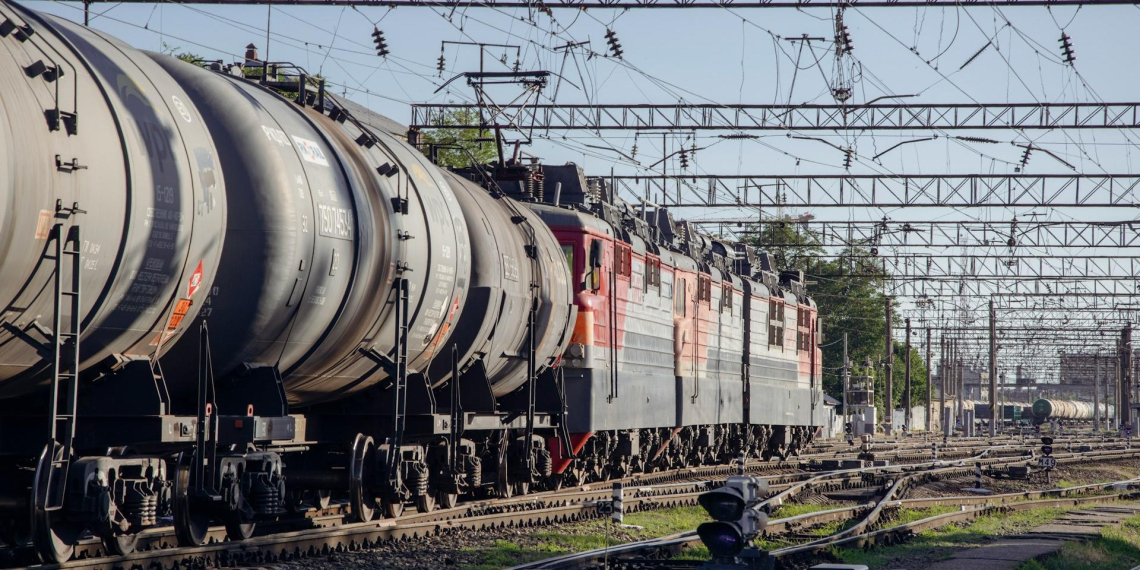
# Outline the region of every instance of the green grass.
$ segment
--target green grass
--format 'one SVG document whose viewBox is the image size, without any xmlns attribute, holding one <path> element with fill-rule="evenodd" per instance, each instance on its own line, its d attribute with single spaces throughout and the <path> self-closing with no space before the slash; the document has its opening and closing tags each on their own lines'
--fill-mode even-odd
<svg viewBox="0 0 1140 570">
<path fill-rule="evenodd" d="M 787 518 L 804 514 L 839 508 L 834 505 L 825 505 L 786 503 L 775 510 L 768 519 L 778 519 Z"/>
<path fill-rule="evenodd" d="M 624 517 L 625 524 L 641 526 L 641 529 L 616 528 L 608 519 L 582 522 L 564 526 L 557 531 L 539 530 L 529 533 L 517 543 L 500 540 L 487 547 L 465 549 L 473 554 L 474 563 L 462 567 L 471 570 L 489 570 L 508 567 L 566 553 L 597 549 L 633 541 L 665 536 L 695 529 L 701 523 L 711 520 L 700 506 L 691 506 L 629 514 Z"/>
<path fill-rule="evenodd" d="M 1065 513 L 1065 509 L 1050 508 L 1018 512 L 984 515 L 965 525 L 952 525 L 920 533 L 905 544 L 885 547 L 877 547 L 867 550 L 844 548 L 833 548 L 828 551 L 839 561 L 854 564 L 864 564 L 872 568 L 883 566 L 892 562 L 919 556 L 925 559 L 946 559 L 957 549 L 983 543 L 995 536 L 1017 534 L 1057 519 Z M 941 508 L 919 509 L 912 513 L 899 512 L 899 520 L 911 522 L 937 514 Z"/>
<path fill-rule="evenodd" d="M 1099 538 L 1086 542 L 1066 542 L 1058 553 L 1037 560 L 1031 560 L 1020 566 L 1018 570 L 1127 570 L 1140 564 L 1140 514 L 1125 520 L 1121 526 L 1113 526 L 1102 529 Z"/>
</svg>

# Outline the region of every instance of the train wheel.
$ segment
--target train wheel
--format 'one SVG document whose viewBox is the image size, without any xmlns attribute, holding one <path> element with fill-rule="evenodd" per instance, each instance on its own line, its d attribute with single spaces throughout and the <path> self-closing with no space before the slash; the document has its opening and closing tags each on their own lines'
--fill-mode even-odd
<svg viewBox="0 0 1140 570">
<path fill-rule="evenodd" d="M 419 513 L 428 513 L 436 510 L 437 504 L 436 497 L 429 492 L 415 496 L 415 505 Z"/>
<path fill-rule="evenodd" d="M 400 498 L 396 497 L 397 498 L 385 498 L 380 501 L 386 518 L 398 518 L 404 513 L 405 507 L 404 503 Z"/>
<path fill-rule="evenodd" d="M 372 466 L 374 441 L 370 438 L 358 433 L 353 443 L 352 458 L 349 471 L 350 477 L 350 501 L 353 513 L 358 522 L 370 522 L 375 515 L 376 501 L 366 487 L 366 483 L 371 479 Z"/>
<path fill-rule="evenodd" d="M 35 549 L 42 561 L 49 564 L 65 562 L 71 558 L 83 526 L 64 520 L 63 510 L 49 510 L 45 507 L 49 502 L 51 469 L 53 460 L 62 457 L 63 447 L 53 441 L 45 446 L 38 463 L 32 490 L 32 499 L 30 507 L 32 538 Z"/>
<path fill-rule="evenodd" d="M 138 534 L 126 534 L 128 535 L 110 536 L 101 537 L 102 542 L 108 555 L 127 555 L 136 551 L 138 539 Z"/>
<path fill-rule="evenodd" d="M 184 452 L 178 456 L 175 476 L 174 493 L 172 504 L 172 511 L 176 538 L 179 546 L 199 546 L 205 543 L 209 528 L 210 518 L 208 509 L 202 504 L 191 496 L 190 479 L 193 456 L 193 452 Z"/>
<path fill-rule="evenodd" d="M 239 512 L 235 511 L 228 511 L 223 517 L 224 526 L 226 530 L 227 538 L 232 541 L 244 541 L 252 536 L 256 526 L 255 522 L 250 521 Z"/>
<path fill-rule="evenodd" d="M 440 509 L 451 509 L 456 507 L 458 502 L 458 493 L 451 493 L 444 491 L 440 491 L 438 495 L 438 501 Z"/>
</svg>

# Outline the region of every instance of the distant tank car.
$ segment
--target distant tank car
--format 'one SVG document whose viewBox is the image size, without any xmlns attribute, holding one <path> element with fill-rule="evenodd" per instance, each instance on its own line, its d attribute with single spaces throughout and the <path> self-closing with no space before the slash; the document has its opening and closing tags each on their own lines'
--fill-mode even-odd
<svg viewBox="0 0 1140 570">
<path fill-rule="evenodd" d="M 1053 419 L 1070 420 L 1093 420 L 1096 413 L 1092 402 L 1043 398 L 1034 401 L 1031 410 L 1034 418 L 1041 421 Z M 1099 412 L 1103 417 L 1106 413 L 1104 405 L 1102 402 Z M 1107 414 L 1111 415 L 1114 407 L 1109 404 Z"/>
</svg>

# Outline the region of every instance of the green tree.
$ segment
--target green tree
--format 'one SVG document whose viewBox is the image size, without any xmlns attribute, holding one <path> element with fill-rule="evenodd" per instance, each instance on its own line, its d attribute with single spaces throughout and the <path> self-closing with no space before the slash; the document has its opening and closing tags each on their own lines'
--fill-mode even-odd
<svg viewBox="0 0 1140 570">
<path fill-rule="evenodd" d="M 822 237 L 803 226 L 791 221 L 765 222 L 751 240 L 752 244 L 772 256 L 775 269 L 800 269 L 806 274 L 809 295 L 814 299 L 822 319 L 825 338 L 823 350 L 823 386 L 828 395 L 842 399 L 843 333 L 847 334 L 849 359 L 859 368 L 869 359 L 873 365 L 873 371 L 865 369 L 864 374 L 873 372 L 880 412 L 884 410 L 885 371 L 884 367 L 886 302 L 882 290 L 888 276 L 866 248 L 856 246 L 848 247 L 833 259 L 823 259 Z M 912 405 L 925 403 L 927 372 L 916 336 L 911 339 Z M 896 341 L 892 344 L 895 355 L 892 375 L 895 406 L 901 406 L 905 385 L 905 345 Z M 902 328 L 903 320 L 892 313 L 893 326 Z"/>
<path fill-rule="evenodd" d="M 478 122 L 478 113 L 471 108 L 448 109 L 437 123 L 440 128 L 427 129 L 423 134 L 424 150 L 428 151 L 432 145 L 436 145 L 436 161 L 440 166 L 451 167 L 464 167 L 471 166 L 473 161 L 479 164 L 487 164 L 497 159 L 497 152 L 492 133 L 485 129 L 469 129 L 459 128 L 454 125 L 468 124 Z"/>
</svg>

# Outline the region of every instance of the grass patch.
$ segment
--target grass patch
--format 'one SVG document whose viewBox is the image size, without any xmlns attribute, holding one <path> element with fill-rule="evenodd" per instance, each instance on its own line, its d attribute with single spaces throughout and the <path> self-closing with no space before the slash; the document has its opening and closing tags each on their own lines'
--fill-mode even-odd
<svg viewBox="0 0 1140 570">
<path fill-rule="evenodd" d="M 1067 542 L 1057 553 L 1038 560 L 1031 560 L 1020 566 L 1018 570 L 1127 570 L 1140 564 L 1140 514 L 1125 520 L 1122 525 L 1103 528 L 1096 539 L 1086 542 Z"/>
<path fill-rule="evenodd" d="M 556 531 L 538 530 L 521 536 L 517 543 L 498 539 L 491 546 L 465 549 L 473 554 L 474 563 L 461 567 L 470 570 L 489 570 L 513 566 L 562 554 L 596 549 L 693 530 L 701 523 L 711 520 L 702 507 L 691 506 L 628 514 L 624 517 L 625 525 L 640 525 L 641 529 L 621 528 L 614 526 L 608 519 L 588 521 L 567 525 Z"/>
<path fill-rule="evenodd" d="M 829 549 L 830 554 L 842 562 L 854 564 L 864 564 L 872 568 L 883 566 L 889 563 L 917 557 L 928 560 L 939 560 L 947 558 L 956 550 L 985 542 L 996 536 L 1018 534 L 1056 519 L 1065 513 L 1065 509 L 1049 508 L 1019 512 L 984 515 L 965 525 L 953 525 L 920 533 L 906 544 L 884 547 L 876 547 L 869 550 L 838 548 Z M 899 513 L 899 520 L 910 522 L 945 512 L 945 507 L 933 507 L 929 509 L 905 509 Z"/>
<path fill-rule="evenodd" d="M 840 508 L 834 505 L 822 505 L 791 503 L 785 503 L 778 508 L 770 515 L 769 519 L 779 519 L 792 517 L 810 513 Z"/>
</svg>

